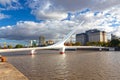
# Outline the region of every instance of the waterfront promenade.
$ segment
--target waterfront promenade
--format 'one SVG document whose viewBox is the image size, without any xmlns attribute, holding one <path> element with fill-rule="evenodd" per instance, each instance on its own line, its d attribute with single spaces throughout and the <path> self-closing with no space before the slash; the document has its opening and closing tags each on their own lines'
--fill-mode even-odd
<svg viewBox="0 0 120 80">
<path fill-rule="evenodd" d="M 6 62 L 0 62 L 0 80 L 28 80 L 28 78 L 26 77 L 19 71 L 13 66 L 10 64 Z"/>
</svg>

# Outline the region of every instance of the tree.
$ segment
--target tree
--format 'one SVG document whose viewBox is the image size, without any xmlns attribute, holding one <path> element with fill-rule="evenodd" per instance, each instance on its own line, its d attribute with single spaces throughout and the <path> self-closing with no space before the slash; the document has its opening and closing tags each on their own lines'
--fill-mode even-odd
<svg viewBox="0 0 120 80">
<path fill-rule="evenodd" d="M 20 44 L 18 44 L 14 47 L 17 48 L 23 48 L 24 46 Z"/>
<path fill-rule="evenodd" d="M 109 44 L 109 41 L 108 43 L 104 42 L 87 42 L 87 44 L 85 45 L 90 46 L 106 46 L 106 48 Z"/>
<path fill-rule="evenodd" d="M 76 46 L 80 46 L 82 44 L 80 42 L 76 42 L 75 45 Z"/>
<path fill-rule="evenodd" d="M 14 47 L 12 45 L 8 45 L 8 46 L 6 47 L 10 49 Z"/>
<path fill-rule="evenodd" d="M 118 47 L 120 44 L 120 40 L 116 39 L 114 39 L 110 41 L 110 46 L 113 47 Z"/>
<path fill-rule="evenodd" d="M 87 42 L 86 45 L 89 46 L 93 46 L 97 44 L 94 42 Z"/>
<path fill-rule="evenodd" d="M 37 47 L 36 43 L 34 41 L 33 46 L 33 47 Z"/>
<path fill-rule="evenodd" d="M 64 43 L 65 46 L 72 46 L 72 43 L 66 42 L 68 43 Z"/>
<path fill-rule="evenodd" d="M 0 48 L 1 49 L 2 49 L 1 45 Z"/>
</svg>

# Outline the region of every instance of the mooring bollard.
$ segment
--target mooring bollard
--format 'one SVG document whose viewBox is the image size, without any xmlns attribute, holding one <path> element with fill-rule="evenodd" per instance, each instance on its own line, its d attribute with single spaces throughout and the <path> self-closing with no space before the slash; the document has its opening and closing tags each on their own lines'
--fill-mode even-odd
<svg viewBox="0 0 120 80">
<path fill-rule="evenodd" d="M 0 54 L 0 63 L 1 61 L 2 56 Z"/>
<path fill-rule="evenodd" d="M 2 56 L 0 59 L 1 59 L 1 62 L 6 62 L 7 61 L 6 57 Z"/>
</svg>

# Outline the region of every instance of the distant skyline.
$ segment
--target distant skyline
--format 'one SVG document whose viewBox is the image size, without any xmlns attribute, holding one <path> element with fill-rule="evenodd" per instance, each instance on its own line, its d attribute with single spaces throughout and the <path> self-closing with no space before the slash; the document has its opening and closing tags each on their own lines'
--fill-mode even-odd
<svg viewBox="0 0 120 80">
<path fill-rule="evenodd" d="M 120 0 L 88 0 L 90 1 L 86 0 L 0 0 L 0 44 L 6 42 L 10 44 L 25 43 L 30 40 L 38 39 L 40 35 L 46 36 L 44 37 L 47 39 L 57 39 L 64 36 L 68 33 L 74 28 L 78 28 L 77 32 L 75 33 L 81 33 L 87 30 L 96 28 L 97 29 L 106 31 L 108 35 L 107 35 L 109 39 L 111 33 L 120 37 Z M 83 26 L 79 26 L 80 22 L 84 20 L 85 22 Z"/>
</svg>

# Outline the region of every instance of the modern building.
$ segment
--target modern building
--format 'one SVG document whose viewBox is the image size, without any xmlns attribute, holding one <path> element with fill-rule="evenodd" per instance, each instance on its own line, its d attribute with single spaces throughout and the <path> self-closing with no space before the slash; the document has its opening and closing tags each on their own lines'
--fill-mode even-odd
<svg viewBox="0 0 120 80">
<path fill-rule="evenodd" d="M 106 32 L 104 31 L 102 31 L 95 29 L 91 30 L 89 30 L 84 33 L 78 34 L 76 34 L 76 42 L 80 42 L 83 46 L 84 45 L 88 42 L 107 42 Z"/>
<path fill-rule="evenodd" d="M 39 46 L 44 46 L 46 44 L 45 41 L 45 37 L 44 36 L 40 36 L 39 39 Z"/>
<path fill-rule="evenodd" d="M 30 40 L 30 46 L 36 46 L 37 44 L 37 40 Z"/>
<path fill-rule="evenodd" d="M 80 45 L 85 45 L 87 41 L 87 35 L 84 33 L 80 33 L 82 34 L 76 34 L 76 42 L 80 42 L 82 44 Z"/>
<path fill-rule="evenodd" d="M 48 45 L 50 45 L 54 44 L 54 41 L 53 40 L 50 40 L 46 41 L 47 46 Z"/>
<path fill-rule="evenodd" d="M 95 29 L 91 30 L 86 31 L 86 33 L 88 37 L 88 42 L 107 42 L 106 32 L 104 31 L 102 31 Z"/>
<path fill-rule="evenodd" d="M 115 35 L 111 34 L 111 40 L 116 39 L 120 40 L 120 38 Z"/>
</svg>

